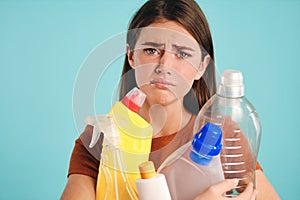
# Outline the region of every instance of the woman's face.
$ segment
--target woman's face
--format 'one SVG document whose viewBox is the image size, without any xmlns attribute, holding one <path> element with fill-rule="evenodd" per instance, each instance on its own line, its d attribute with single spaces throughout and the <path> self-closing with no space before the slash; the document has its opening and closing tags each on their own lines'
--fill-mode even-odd
<svg viewBox="0 0 300 200">
<path fill-rule="evenodd" d="M 147 95 L 147 101 L 152 104 L 159 104 L 166 105 L 178 100 L 182 100 L 192 86 L 194 80 L 198 80 L 202 76 L 209 61 L 209 58 L 204 60 L 204 62 L 201 61 L 201 51 L 198 43 L 186 29 L 179 24 L 173 21 L 162 22 L 154 23 L 146 27 L 141 29 L 140 35 L 132 52 L 130 52 L 128 47 L 127 50 L 128 59 L 131 66 L 135 71 L 135 75 L 138 87 Z"/>
</svg>

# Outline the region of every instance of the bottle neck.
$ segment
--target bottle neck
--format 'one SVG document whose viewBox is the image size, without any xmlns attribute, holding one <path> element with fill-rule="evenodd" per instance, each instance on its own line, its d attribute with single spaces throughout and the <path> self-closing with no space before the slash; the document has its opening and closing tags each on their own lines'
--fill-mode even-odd
<svg viewBox="0 0 300 200">
<path fill-rule="evenodd" d="M 244 85 L 240 86 L 228 86 L 219 84 L 217 88 L 217 95 L 227 98 L 240 98 L 244 96 Z"/>
<path fill-rule="evenodd" d="M 195 152 L 196 151 L 191 150 L 189 155 L 191 160 L 196 163 L 200 165 L 206 166 L 209 165 L 212 160 L 213 157 L 211 156 L 205 156 Z"/>
</svg>

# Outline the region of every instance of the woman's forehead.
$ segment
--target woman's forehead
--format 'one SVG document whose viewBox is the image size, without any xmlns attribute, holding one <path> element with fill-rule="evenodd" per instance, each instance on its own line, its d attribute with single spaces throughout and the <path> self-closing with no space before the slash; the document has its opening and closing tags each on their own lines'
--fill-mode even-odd
<svg viewBox="0 0 300 200">
<path fill-rule="evenodd" d="M 169 45 L 173 45 L 180 46 L 189 47 L 195 50 L 195 51 L 199 51 L 200 49 L 199 45 L 195 39 L 189 34 L 185 32 L 166 28 L 154 27 L 144 27 L 146 28 L 141 28 L 138 40 L 137 41 L 136 45 L 140 45 L 146 43 L 152 42 L 168 46 Z"/>
</svg>

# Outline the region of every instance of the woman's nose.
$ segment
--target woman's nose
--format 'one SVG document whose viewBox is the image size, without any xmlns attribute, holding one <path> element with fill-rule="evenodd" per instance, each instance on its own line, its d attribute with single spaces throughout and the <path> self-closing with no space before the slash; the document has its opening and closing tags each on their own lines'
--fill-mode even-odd
<svg viewBox="0 0 300 200">
<path fill-rule="evenodd" d="M 172 52 L 164 51 L 161 56 L 159 64 L 155 69 L 155 72 L 159 74 L 162 73 L 164 73 L 169 75 L 173 74 L 171 72 L 171 70 L 174 60 Z"/>
<path fill-rule="evenodd" d="M 162 53 L 160 59 L 160 64 L 165 65 L 163 66 L 171 67 L 172 63 L 173 65 L 174 59 L 174 53 L 169 50 L 166 50 L 162 51 Z"/>
</svg>

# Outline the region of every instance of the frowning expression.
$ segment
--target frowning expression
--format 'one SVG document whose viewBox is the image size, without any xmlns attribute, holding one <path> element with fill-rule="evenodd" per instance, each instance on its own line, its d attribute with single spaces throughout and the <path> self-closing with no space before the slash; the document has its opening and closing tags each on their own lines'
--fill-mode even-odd
<svg viewBox="0 0 300 200">
<path fill-rule="evenodd" d="M 148 99 L 152 100 L 152 103 L 166 104 L 179 99 L 183 99 L 184 95 L 190 90 L 194 81 L 200 78 L 206 68 L 201 61 L 202 56 L 199 44 L 197 42 L 187 30 L 178 23 L 171 21 L 166 21 L 164 22 L 154 23 L 142 29 L 133 51 L 127 53 L 130 65 L 135 69 L 136 80 L 138 85 L 147 95 Z"/>
</svg>

